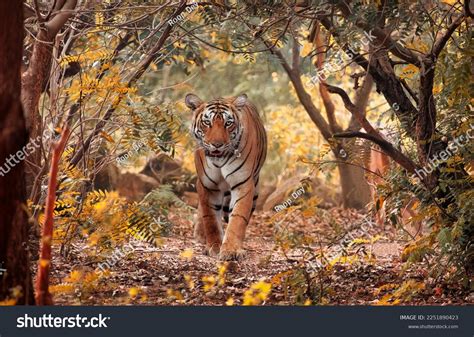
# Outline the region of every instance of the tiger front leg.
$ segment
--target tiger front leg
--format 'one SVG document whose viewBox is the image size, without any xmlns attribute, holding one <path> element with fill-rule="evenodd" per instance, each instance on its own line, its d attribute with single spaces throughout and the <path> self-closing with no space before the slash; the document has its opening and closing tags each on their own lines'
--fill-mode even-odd
<svg viewBox="0 0 474 337">
<path fill-rule="evenodd" d="M 220 260 L 237 260 L 243 257 L 245 254 L 243 247 L 243 240 L 244 242 L 246 228 L 249 222 L 252 211 L 253 200 L 255 191 L 254 181 L 251 178 L 249 182 L 244 184 L 234 191 L 232 191 L 232 199 L 231 204 L 233 204 L 232 211 L 229 220 L 229 224 L 226 230 L 219 255 Z"/>
<path fill-rule="evenodd" d="M 198 219 L 195 225 L 195 229 L 194 233 L 197 240 L 200 241 L 200 239 L 206 243 L 206 253 L 212 256 L 218 256 L 222 242 L 222 229 L 220 221 L 221 213 L 222 193 L 219 191 L 213 191 L 207 190 L 198 180 L 197 189 L 199 197 L 198 214 Z"/>
</svg>

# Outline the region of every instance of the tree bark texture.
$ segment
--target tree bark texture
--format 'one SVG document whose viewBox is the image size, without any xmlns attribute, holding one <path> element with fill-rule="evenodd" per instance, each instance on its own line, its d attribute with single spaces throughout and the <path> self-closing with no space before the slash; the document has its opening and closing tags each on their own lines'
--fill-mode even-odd
<svg viewBox="0 0 474 337">
<path fill-rule="evenodd" d="M 24 162 L 20 153 L 27 142 L 28 136 L 21 101 L 21 67 L 23 44 L 23 0 L 10 0 L 8 1 L 0 1 L 0 12 L 2 16 L 0 23 L 0 161 L 1 168 L 0 175 L 0 256 L 1 268 L 6 269 L 0 276 L 0 301 L 8 299 L 15 299 L 17 304 L 33 304 L 33 291 L 29 267 L 28 250 L 28 217 L 25 211 L 26 205 L 26 193 L 24 179 Z"/>
</svg>

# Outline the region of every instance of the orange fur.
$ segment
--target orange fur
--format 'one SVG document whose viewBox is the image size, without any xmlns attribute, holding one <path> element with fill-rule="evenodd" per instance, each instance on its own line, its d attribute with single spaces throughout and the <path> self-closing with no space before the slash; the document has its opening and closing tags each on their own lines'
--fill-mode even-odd
<svg viewBox="0 0 474 337">
<path fill-rule="evenodd" d="M 258 198 L 258 180 L 260 170 L 265 160 L 267 147 L 266 133 L 262 122 L 254 105 L 247 101 L 247 97 L 243 95 L 229 98 L 221 98 L 205 103 L 196 96 L 191 94 L 186 96 L 186 103 L 193 111 L 193 121 L 192 132 L 198 144 L 198 148 L 195 152 L 195 163 L 198 177 L 197 190 L 199 196 L 198 219 L 195 228 L 195 236 L 198 241 L 206 244 L 207 250 L 211 255 L 217 255 L 224 260 L 240 258 L 244 254 L 243 245 L 246 229 Z M 222 226 L 222 218 L 229 223 L 224 234 Z"/>
</svg>

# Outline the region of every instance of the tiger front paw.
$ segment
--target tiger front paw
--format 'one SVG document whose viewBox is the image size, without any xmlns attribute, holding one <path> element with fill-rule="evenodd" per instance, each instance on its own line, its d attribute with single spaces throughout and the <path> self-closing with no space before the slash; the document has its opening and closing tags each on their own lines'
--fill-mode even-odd
<svg viewBox="0 0 474 337">
<path fill-rule="evenodd" d="M 221 244 L 220 242 L 218 242 L 211 244 L 207 244 L 204 252 L 206 256 L 207 255 L 208 255 L 212 257 L 216 257 L 219 255 Z"/>
<path fill-rule="evenodd" d="M 228 245 L 224 244 L 223 244 L 220 250 L 219 255 L 219 260 L 224 261 L 235 261 L 240 260 L 244 257 L 246 253 L 244 249 L 237 247 L 232 247 Z"/>
<path fill-rule="evenodd" d="M 206 238 L 204 233 L 196 230 L 194 232 L 194 239 L 196 243 L 202 244 L 206 244 Z"/>
</svg>

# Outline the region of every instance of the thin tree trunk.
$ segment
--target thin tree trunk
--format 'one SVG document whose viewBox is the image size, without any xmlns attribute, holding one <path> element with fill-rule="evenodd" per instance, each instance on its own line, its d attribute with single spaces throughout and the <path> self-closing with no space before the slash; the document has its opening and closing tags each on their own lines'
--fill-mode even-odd
<svg viewBox="0 0 474 337">
<path fill-rule="evenodd" d="M 363 168 L 341 162 L 337 164 L 340 177 L 340 183 L 344 208 L 348 208 L 363 209 L 371 201 L 370 189 L 365 177 L 365 172 Z M 327 89 L 325 79 L 322 77 L 319 84 L 319 90 L 326 113 L 329 125 L 332 133 L 342 132 L 342 128 L 337 121 L 335 117 L 335 106 Z M 317 70 L 323 70 L 325 59 L 325 49 L 328 45 L 323 45 L 323 41 L 327 40 L 321 32 L 319 21 L 315 23 L 311 37 L 311 41 L 316 48 L 317 55 L 314 63 Z M 358 91 L 356 105 L 360 112 L 365 115 L 365 111 L 372 87 L 372 82 L 369 75 L 361 89 Z"/>
<path fill-rule="evenodd" d="M 45 208 L 45 220 L 43 228 L 41 249 L 40 254 L 40 258 L 38 266 L 38 273 L 36 283 L 36 295 L 35 297 L 37 305 L 52 305 L 53 303 L 52 296 L 49 291 L 49 274 L 52 256 L 51 256 L 53 233 L 53 217 L 54 207 L 56 199 L 57 179 L 59 164 L 60 159 L 70 134 L 70 129 L 66 126 L 62 133 L 60 140 L 52 145 L 52 156 L 50 170 L 47 198 Z"/>
<path fill-rule="evenodd" d="M 37 19 L 42 23 L 36 36 L 34 45 L 28 68 L 22 75 L 22 94 L 21 98 L 25 112 L 30 139 L 33 141 L 39 138 L 43 134 L 42 125 L 42 119 L 38 107 L 41 95 L 47 83 L 50 73 L 52 58 L 53 43 L 56 36 L 64 26 L 70 17 L 74 15 L 74 10 L 78 0 L 66 0 L 68 1 L 55 2 L 54 12 L 57 13 L 47 22 L 42 22 L 44 18 L 38 17 Z M 37 148 L 34 152 L 30 154 L 28 161 L 32 164 L 26 165 L 27 181 L 27 189 L 30 192 L 34 184 L 34 180 L 41 169 L 41 148 Z M 39 196 L 36 192 L 32 197 L 34 203 L 38 202 Z"/>
<path fill-rule="evenodd" d="M 0 25 L 0 85 L 0 209 L 0 258 L 1 268 L 6 269 L 0 276 L 0 300 L 15 299 L 17 304 L 34 304 L 28 257 L 28 217 L 25 211 L 26 203 L 26 195 L 24 179 L 24 166 L 23 155 L 28 137 L 21 102 L 21 81 L 20 74 L 23 44 L 23 0 L 10 0 L 8 1 L 0 1 L 0 11 L 3 15 Z"/>
</svg>

